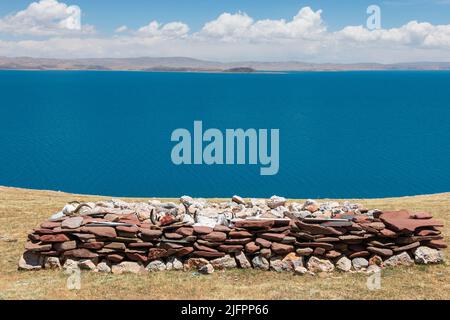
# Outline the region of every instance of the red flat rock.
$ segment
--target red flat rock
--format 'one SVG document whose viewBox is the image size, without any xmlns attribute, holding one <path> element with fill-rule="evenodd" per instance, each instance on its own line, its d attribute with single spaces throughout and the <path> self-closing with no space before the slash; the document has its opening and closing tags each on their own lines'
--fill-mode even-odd
<svg viewBox="0 0 450 320">
<path fill-rule="evenodd" d="M 294 251 L 294 246 L 280 243 L 274 242 L 273 242 L 271 246 L 271 251 L 278 255 L 286 255 L 289 253 Z"/>
<path fill-rule="evenodd" d="M 380 235 L 384 237 L 391 238 L 395 238 L 397 236 L 396 232 L 393 231 L 388 229 L 384 229 L 380 230 Z"/>
<path fill-rule="evenodd" d="M 129 243 L 127 246 L 130 248 L 149 248 L 154 247 L 154 244 L 149 242 L 138 242 L 134 243 Z"/>
<path fill-rule="evenodd" d="M 443 225 L 442 223 L 436 220 L 432 219 L 412 219 L 411 215 L 408 211 L 404 210 L 398 211 L 390 211 L 384 212 L 380 215 L 380 219 L 390 228 L 396 231 L 401 232 L 414 232 L 417 228 L 428 227 L 442 227 Z"/>
<path fill-rule="evenodd" d="M 360 252 L 355 252 L 349 255 L 350 260 L 351 259 L 359 257 L 365 257 L 370 256 L 370 252 L 368 251 L 358 251 Z"/>
<path fill-rule="evenodd" d="M 285 237 L 285 235 L 284 234 L 274 233 L 264 233 L 260 234 L 260 237 L 267 240 L 272 241 L 282 241 Z"/>
<path fill-rule="evenodd" d="M 209 233 L 213 232 L 213 228 L 204 226 L 195 226 L 193 227 L 194 233 L 202 235 L 205 234 L 209 234 Z"/>
<path fill-rule="evenodd" d="M 214 231 L 223 232 L 227 233 L 231 231 L 232 230 L 228 227 L 223 225 L 216 225 L 213 230 Z"/>
<path fill-rule="evenodd" d="M 140 229 L 136 226 L 117 226 L 116 229 L 118 231 L 129 233 L 137 233 L 139 230 Z"/>
<path fill-rule="evenodd" d="M 50 243 L 63 242 L 70 241 L 70 239 L 67 235 L 63 234 L 51 234 L 49 235 L 44 235 L 40 236 L 40 240 L 45 243 Z"/>
<path fill-rule="evenodd" d="M 430 240 L 426 245 L 430 247 L 440 249 L 444 249 L 448 247 L 446 243 L 442 240 Z"/>
<path fill-rule="evenodd" d="M 415 212 L 410 214 L 410 218 L 415 219 L 431 219 L 432 217 L 433 216 L 429 213 L 425 212 Z"/>
<path fill-rule="evenodd" d="M 40 226 L 41 228 L 46 229 L 52 229 L 58 227 L 62 226 L 61 225 L 61 222 L 45 221 L 47 222 L 42 223 Z"/>
<path fill-rule="evenodd" d="M 244 230 L 240 231 L 238 231 L 232 230 L 234 231 L 230 231 L 228 235 L 229 235 L 230 238 L 245 238 L 252 237 L 253 235 L 253 234 L 249 232 Z"/>
<path fill-rule="evenodd" d="M 385 248 L 369 247 L 367 247 L 367 251 L 371 252 L 377 255 L 388 257 L 393 255 L 393 251 L 389 249 Z"/>
<path fill-rule="evenodd" d="M 244 245 L 252 241 L 254 239 L 250 238 L 243 238 L 239 239 L 226 239 L 224 243 L 230 245 Z"/>
<path fill-rule="evenodd" d="M 67 257 L 81 258 L 85 258 L 90 259 L 98 257 L 98 254 L 94 253 L 91 251 L 87 249 L 81 248 L 83 249 L 77 249 L 66 251 L 65 251 L 63 255 Z"/>
<path fill-rule="evenodd" d="M 87 243 L 83 243 L 78 246 L 81 248 L 83 248 L 95 250 L 99 250 L 103 248 L 104 246 L 104 242 L 89 242 Z"/>
<path fill-rule="evenodd" d="M 265 239 L 261 238 L 257 238 L 255 241 L 256 244 L 261 247 L 266 248 L 270 248 L 272 244 L 273 243 Z"/>
<path fill-rule="evenodd" d="M 100 237 L 104 237 L 111 238 L 117 237 L 117 235 L 116 230 L 112 227 L 91 227 L 85 226 L 81 228 L 81 231 L 86 233 L 90 233 Z"/>
<path fill-rule="evenodd" d="M 223 252 L 218 252 L 200 251 L 195 251 L 192 253 L 192 257 L 209 258 L 219 258 L 225 256 L 225 253 Z"/>
<path fill-rule="evenodd" d="M 150 260 L 154 260 L 162 258 L 167 256 L 167 251 L 166 249 L 158 248 L 150 248 L 149 250 L 148 259 Z"/>
<path fill-rule="evenodd" d="M 147 229 L 142 229 L 141 227 L 140 232 L 140 237 L 145 240 L 150 240 L 157 239 L 162 235 L 162 231 L 161 230 Z"/>
<path fill-rule="evenodd" d="M 259 247 L 255 242 L 250 242 L 245 245 L 245 251 L 248 253 L 252 254 L 256 252 L 260 249 L 260 245 Z"/>
<path fill-rule="evenodd" d="M 304 223 L 300 221 L 296 221 L 295 223 L 300 230 L 303 230 L 311 234 L 330 235 L 342 235 L 342 232 L 337 231 L 337 230 L 332 227 L 324 227 L 316 224 L 312 224 Z"/>
<path fill-rule="evenodd" d="M 194 250 L 194 248 L 192 247 L 184 247 L 182 248 L 177 250 L 174 254 L 175 256 L 180 257 L 185 256 L 192 253 Z"/>
<path fill-rule="evenodd" d="M 165 238 L 169 239 L 173 239 L 175 240 L 180 239 L 184 238 L 182 237 L 184 236 L 178 233 L 166 233 L 164 234 Z"/>
<path fill-rule="evenodd" d="M 203 251 L 218 252 L 218 250 L 212 248 L 204 245 L 202 245 L 198 243 L 194 243 L 194 246 L 195 250 L 199 251 Z"/>
<path fill-rule="evenodd" d="M 239 220 L 234 222 L 235 227 L 239 228 L 254 229 L 267 229 L 273 226 L 275 221 L 271 220 Z"/>
<path fill-rule="evenodd" d="M 113 263 L 117 263 L 121 262 L 124 258 L 124 256 L 119 254 L 110 254 L 106 256 L 107 260 L 113 262 Z"/>
<path fill-rule="evenodd" d="M 425 236 L 440 235 L 441 233 L 440 231 L 436 230 L 430 230 L 424 229 L 426 230 L 421 230 L 417 232 L 417 235 L 420 236 Z"/>
<path fill-rule="evenodd" d="M 202 236 L 202 239 L 213 242 L 220 242 L 225 241 L 227 237 L 226 233 L 213 231 L 213 232 L 210 233 Z"/>
<path fill-rule="evenodd" d="M 243 250 L 243 246 L 241 245 L 220 245 L 218 248 L 219 251 L 222 251 L 228 253 L 238 253 Z"/>
<path fill-rule="evenodd" d="M 146 263 L 148 260 L 148 256 L 144 254 L 135 252 L 127 252 L 126 255 L 130 260 L 139 262 Z"/>
<path fill-rule="evenodd" d="M 194 229 L 191 227 L 181 227 L 176 230 L 176 232 L 184 237 L 191 236 L 193 235 Z"/>
</svg>

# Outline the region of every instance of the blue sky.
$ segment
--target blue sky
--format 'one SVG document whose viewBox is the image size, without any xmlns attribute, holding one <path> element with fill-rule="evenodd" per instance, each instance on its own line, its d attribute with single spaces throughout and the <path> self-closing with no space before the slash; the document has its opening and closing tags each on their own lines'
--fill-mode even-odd
<svg viewBox="0 0 450 320">
<path fill-rule="evenodd" d="M 310 1 L 296 0 L 140 0 L 119 1 L 109 0 L 2 0 L 0 4 L 0 56 L 75 57 L 185 56 L 194 58 L 227 61 L 244 60 L 327 62 L 375 62 L 450 61 L 450 0 L 384 0 L 380 1 L 356 0 L 351 1 L 323 0 Z M 381 9 L 381 28 L 372 29 L 367 23 L 367 7 L 374 4 Z"/>
<path fill-rule="evenodd" d="M 84 23 L 95 25 L 96 29 L 103 33 L 112 33 L 118 25 L 127 25 L 136 29 L 152 20 L 157 20 L 161 22 L 182 21 L 188 24 L 192 30 L 199 30 L 205 22 L 213 19 L 225 11 L 231 13 L 242 11 L 257 19 L 290 19 L 301 7 L 308 6 L 316 10 L 322 9 L 324 19 L 331 30 L 336 30 L 348 25 L 355 25 L 364 24 L 366 19 L 365 10 L 370 4 L 377 4 L 382 8 L 383 27 L 389 28 L 403 24 L 411 20 L 416 20 L 430 22 L 436 24 L 450 24 L 450 0 L 393 0 L 387 1 L 365 0 L 321 0 L 309 1 L 287 0 L 151 0 L 67 0 L 66 4 L 75 4 L 81 7 L 83 11 L 82 16 Z M 7 1 L 3 0 L 0 4 L 0 17 L 23 9 L 32 1 L 22 0 Z"/>
</svg>

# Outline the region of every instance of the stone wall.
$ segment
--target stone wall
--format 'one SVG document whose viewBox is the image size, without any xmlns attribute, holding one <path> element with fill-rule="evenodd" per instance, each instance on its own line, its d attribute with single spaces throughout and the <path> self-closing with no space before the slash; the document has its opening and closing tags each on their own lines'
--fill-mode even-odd
<svg viewBox="0 0 450 320">
<path fill-rule="evenodd" d="M 365 210 L 361 208 L 336 211 L 331 215 L 313 214 L 320 211 L 320 204 L 310 201 L 303 204 L 301 210 L 309 209 L 310 215 L 296 215 L 288 208 L 282 217 L 265 217 L 261 214 L 243 218 L 219 219 L 217 224 L 201 223 L 192 207 L 192 199 L 181 198 L 181 205 L 158 204 L 167 211 L 153 208 L 146 214 L 136 209 L 146 207 L 140 204 L 127 207 L 122 201 L 118 204 L 71 204 L 73 211 L 65 209 L 51 219 L 44 222 L 29 234 L 24 253 L 19 262 L 19 270 L 57 269 L 73 267 L 100 272 L 111 272 L 116 273 L 173 270 L 195 270 L 201 273 L 210 273 L 216 270 L 236 267 L 278 271 L 291 271 L 297 274 L 329 272 L 333 270 L 375 272 L 382 268 L 403 265 L 438 263 L 443 261 L 442 248 L 446 247 L 439 229 L 442 225 L 427 213 L 415 213 L 404 210 L 392 211 Z M 267 200 L 265 209 L 269 212 L 286 204 L 284 199 L 278 197 Z M 233 197 L 233 208 L 247 209 L 250 205 L 239 197 Z M 174 208 L 183 213 L 181 218 L 172 212 Z M 210 205 L 209 208 L 216 208 L 221 206 Z M 80 207 L 90 208 L 83 212 Z"/>
</svg>

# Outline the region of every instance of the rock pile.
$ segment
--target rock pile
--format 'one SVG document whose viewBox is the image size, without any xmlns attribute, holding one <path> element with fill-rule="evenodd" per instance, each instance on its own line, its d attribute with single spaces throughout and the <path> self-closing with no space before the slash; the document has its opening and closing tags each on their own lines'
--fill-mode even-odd
<svg viewBox="0 0 450 320">
<path fill-rule="evenodd" d="M 319 203 L 310 199 L 304 203 L 287 203 L 285 198 L 274 196 L 267 200 L 246 200 L 234 195 L 231 202 L 212 203 L 183 196 L 179 204 L 150 201 L 146 203 L 129 203 L 118 200 L 104 201 L 93 203 L 70 203 L 29 234 L 24 253 L 19 262 L 19 269 L 26 270 L 70 268 L 74 267 L 98 272 L 127 273 L 170 270 L 194 270 L 208 275 L 218 269 L 238 268 L 253 268 L 280 272 L 291 271 L 298 274 L 328 272 L 335 270 L 375 272 L 382 267 L 393 267 L 403 265 L 439 263 L 443 261 L 441 249 L 446 247 L 439 229 L 443 225 L 424 212 L 366 210 L 359 204 L 331 202 Z"/>
</svg>

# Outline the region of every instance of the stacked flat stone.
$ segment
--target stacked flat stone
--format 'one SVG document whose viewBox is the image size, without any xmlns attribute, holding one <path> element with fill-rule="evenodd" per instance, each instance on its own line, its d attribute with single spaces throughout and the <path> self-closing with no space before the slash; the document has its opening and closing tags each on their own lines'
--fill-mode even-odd
<svg viewBox="0 0 450 320">
<path fill-rule="evenodd" d="M 298 274 L 334 271 L 335 267 L 342 271 L 376 271 L 383 266 L 392 267 L 403 265 L 438 263 L 443 261 L 442 249 L 446 247 L 439 229 L 443 224 L 432 218 L 431 214 L 405 211 L 369 211 L 360 209 L 335 214 L 331 217 L 310 216 L 303 218 L 262 218 L 232 219 L 228 225 L 220 224 L 209 226 L 178 220 L 169 214 L 163 216 L 154 224 L 147 218 L 141 219 L 139 214 L 127 210 L 122 215 L 119 210 L 104 210 L 85 215 L 59 217 L 44 222 L 29 234 L 24 253 L 19 262 L 19 270 L 55 269 L 73 267 L 101 272 L 121 273 L 172 270 L 196 270 L 202 273 L 212 273 L 214 269 L 241 268 L 281 271 L 294 271 Z M 313 213 L 319 208 L 310 208 Z"/>
</svg>

